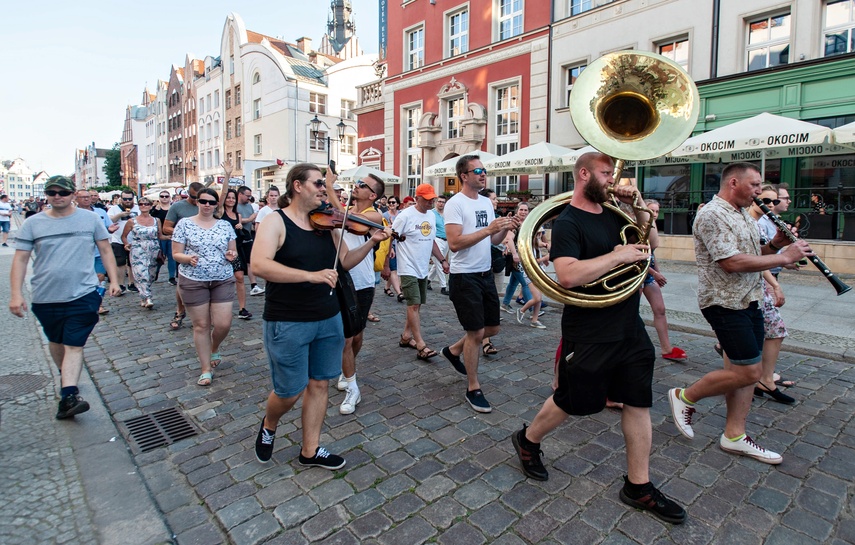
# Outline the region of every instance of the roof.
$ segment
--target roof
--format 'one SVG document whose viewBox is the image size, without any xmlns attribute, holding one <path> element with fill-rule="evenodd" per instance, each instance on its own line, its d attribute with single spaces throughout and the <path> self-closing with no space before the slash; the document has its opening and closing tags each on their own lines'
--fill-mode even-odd
<svg viewBox="0 0 855 545">
<path fill-rule="evenodd" d="M 289 64 L 296 77 L 301 80 L 313 83 L 318 83 L 322 85 L 326 85 L 326 75 L 324 71 L 312 63 L 292 58 L 286 58 L 286 60 Z"/>
</svg>

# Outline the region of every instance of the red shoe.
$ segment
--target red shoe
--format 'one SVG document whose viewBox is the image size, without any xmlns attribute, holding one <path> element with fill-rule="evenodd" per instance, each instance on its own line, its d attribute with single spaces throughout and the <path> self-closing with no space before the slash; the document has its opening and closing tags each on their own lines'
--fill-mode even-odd
<svg viewBox="0 0 855 545">
<path fill-rule="evenodd" d="M 662 354 L 662 357 L 665 359 L 677 361 L 687 359 L 687 355 L 683 349 L 676 347 L 672 347 L 672 351 L 666 354 Z"/>
</svg>

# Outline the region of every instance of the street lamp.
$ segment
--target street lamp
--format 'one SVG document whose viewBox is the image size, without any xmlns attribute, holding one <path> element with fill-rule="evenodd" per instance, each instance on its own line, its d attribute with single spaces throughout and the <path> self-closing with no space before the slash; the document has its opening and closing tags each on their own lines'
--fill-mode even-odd
<svg viewBox="0 0 855 545">
<path fill-rule="evenodd" d="M 330 161 L 330 150 L 332 141 L 342 142 L 345 135 L 345 132 L 348 127 L 340 117 L 340 122 L 336 124 L 338 139 L 332 139 L 328 134 L 326 137 L 326 143 L 327 159 L 326 164 L 329 165 Z M 322 122 L 316 114 L 310 122 L 312 129 L 313 138 L 317 139 L 319 132 L 320 126 Z"/>
<path fill-rule="evenodd" d="M 186 186 L 186 172 L 188 168 L 182 166 L 183 161 L 180 156 L 176 155 L 172 162 L 177 168 L 181 168 L 183 171 L 183 183 L 182 185 Z M 196 169 L 197 161 L 195 157 L 191 161 L 191 167 L 194 171 Z"/>
</svg>

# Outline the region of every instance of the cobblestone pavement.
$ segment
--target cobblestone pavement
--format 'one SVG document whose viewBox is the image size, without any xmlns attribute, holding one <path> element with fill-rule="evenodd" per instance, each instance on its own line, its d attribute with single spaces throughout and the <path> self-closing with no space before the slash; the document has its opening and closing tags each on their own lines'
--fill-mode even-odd
<svg viewBox="0 0 855 545">
<path fill-rule="evenodd" d="M 54 371 L 43 348 L 36 322 L 32 315 L 25 321 L 11 315 L 7 308 L 9 285 L 6 281 L 3 307 L 0 311 L 0 327 L 4 333 L 2 365 L 0 369 L 0 470 L 0 487 L 4 498 L 0 505 L 0 542 L 7 544 L 40 543 L 96 543 L 96 532 L 90 511 L 86 504 L 80 480 L 80 472 L 73 452 L 69 434 L 73 433 L 74 422 L 55 424 L 54 417 L 57 407 L 57 390 L 54 385 Z M 0 277 L 9 279 L 9 259 L 0 261 Z"/>
<path fill-rule="evenodd" d="M 685 364 L 658 360 L 654 382 L 652 480 L 690 512 L 688 522 L 674 527 L 623 505 L 617 497 L 625 465 L 619 413 L 609 410 L 590 417 L 570 419 L 542 443 L 551 479 L 542 483 L 526 479 L 520 471 L 508 436 L 532 418 L 549 393 L 560 314 L 554 307 L 542 318 L 546 331 L 522 326 L 505 313 L 502 332 L 493 340 L 501 353 L 481 362 L 482 386 L 494 409 L 491 414 L 477 414 L 464 402 L 465 382 L 440 355 L 429 364 L 416 360 L 414 350 L 397 347 L 405 309 L 378 290 L 374 310 L 383 321 L 368 326 L 365 345 L 358 359 L 358 377 L 363 399 L 354 415 L 342 416 L 337 412 L 344 395 L 332 388 L 321 444 L 345 456 L 348 465 L 336 473 L 296 464 L 301 434 L 298 409 L 284 416 L 279 426 L 273 462 L 264 466 L 255 460 L 253 445 L 270 382 L 260 334 L 262 297 L 248 298 L 253 321 L 235 320 L 211 388 L 194 385 L 199 372 L 187 322 L 181 331 L 169 331 L 173 288 L 160 281 L 155 288 L 156 310 L 143 311 L 131 295 L 109 302 L 112 312 L 98 327 L 85 352 L 89 368 L 112 416 L 119 421 L 170 406 L 187 412 L 202 434 L 134 457 L 178 543 L 377 543 L 382 544 L 651 543 L 855 543 L 855 389 L 855 372 L 849 363 L 782 352 L 778 369 L 799 384 L 788 392 L 799 400 L 793 407 L 755 399 L 748 430 L 762 445 L 784 454 L 784 463 L 776 467 L 722 453 L 716 445 L 723 426 L 724 406 L 720 399 L 701 401 L 693 442 L 679 435 L 668 417 L 667 389 L 687 384 L 720 364 L 709 337 L 675 331 L 671 340 L 690 354 Z M 423 336 L 435 350 L 462 335 L 449 300 L 433 290 L 422 312 Z"/>
</svg>

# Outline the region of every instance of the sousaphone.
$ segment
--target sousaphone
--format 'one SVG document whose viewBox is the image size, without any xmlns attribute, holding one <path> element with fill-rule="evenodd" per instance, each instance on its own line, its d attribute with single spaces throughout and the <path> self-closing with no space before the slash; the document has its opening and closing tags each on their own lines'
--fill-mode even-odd
<svg viewBox="0 0 855 545">
<path fill-rule="evenodd" d="M 571 117 L 580 135 L 599 151 L 616 158 L 615 180 L 619 181 L 625 160 L 640 161 L 662 156 L 683 143 L 695 127 L 699 109 L 698 90 L 689 75 L 676 63 L 657 54 L 633 51 L 606 54 L 589 65 L 580 75 L 574 84 L 569 103 Z M 649 260 L 617 267 L 592 283 L 570 289 L 564 288 L 549 276 L 537 263 L 535 238 L 542 225 L 558 216 L 572 198 L 572 191 L 549 198 L 531 211 L 521 226 L 518 244 L 521 264 L 532 282 L 548 297 L 566 304 L 582 307 L 604 307 L 616 304 L 631 296 L 643 283 L 649 268 Z M 651 221 L 639 227 L 635 219 L 610 202 L 604 206 L 624 217 L 627 223 L 620 235 L 624 244 L 632 242 L 647 244 Z M 637 211 L 649 211 L 639 197 L 632 207 Z"/>
</svg>

